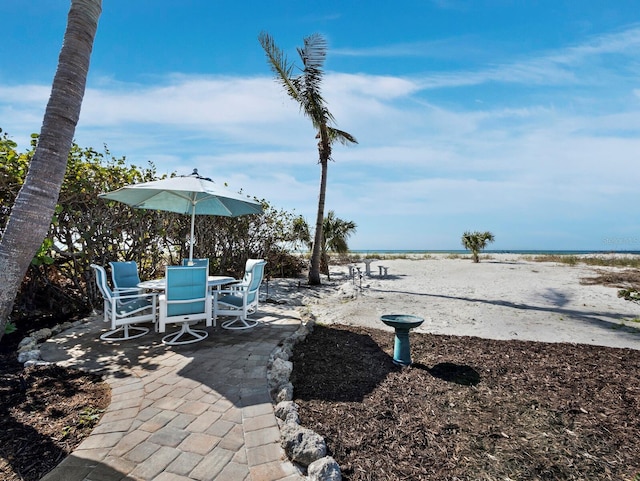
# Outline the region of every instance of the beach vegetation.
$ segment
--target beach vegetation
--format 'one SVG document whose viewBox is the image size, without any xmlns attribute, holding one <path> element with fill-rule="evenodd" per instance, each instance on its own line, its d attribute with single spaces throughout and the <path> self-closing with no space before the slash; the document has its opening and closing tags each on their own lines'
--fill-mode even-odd
<svg viewBox="0 0 640 481">
<path fill-rule="evenodd" d="M 338 218 L 333 210 L 330 210 L 323 221 L 323 230 L 321 250 L 321 272 L 325 274 L 329 279 L 329 251 L 341 254 L 345 254 L 349 251 L 347 242 L 349 237 L 356 232 L 357 226 L 354 221 L 348 221 Z"/>
<path fill-rule="evenodd" d="M 95 307 L 100 308 L 102 302 L 95 288 L 89 266 L 92 262 L 105 266 L 112 260 L 132 260 L 138 263 L 141 278 L 149 279 L 163 276 L 165 264 L 175 265 L 188 255 L 189 217 L 175 213 L 132 208 L 122 203 L 103 200 L 97 196 L 102 192 L 114 190 L 128 184 L 157 180 L 158 176 L 152 162 L 145 168 L 127 165 L 125 157 L 115 158 L 106 147 L 103 153 L 73 143 L 68 155 L 66 171 L 46 237 L 34 255 L 18 288 L 11 314 L 13 325 L 23 325 L 29 319 L 51 317 L 65 320 L 85 314 Z M 197 216 L 195 256 L 209 259 L 211 271 L 237 277 L 242 275 L 247 257 L 267 259 L 267 277 L 300 277 L 309 261 L 303 256 L 290 250 L 301 242 L 298 218 L 292 214 L 275 208 L 265 201 L 261 201 L 265 214 L 237 217 Z M 5 136 L 0 139 L 0 232 L 7 225 L 17 193 L 25 181 L 27 167 L 39 138 L 34 134 L 30 150 L 18 153 L 16 144 Z"/>
<path fill-rule="evenodd" d="M 598 255 L 580 256 L 572 254 L 551 254 L 547 255 L 523 256 L 524 260 L 536 262 L 553 262 L 573 266 L 580 264 L 592 266 L 613 267 L 619 267 L 640 268 L 640 256 L 636 255 Z"/>
<path fill-rule="evenodd" d="M 486 248 L 487 244 L 494 242 L 494 236 L 490 231 L 481 232 L 477 231 L 473 232 L 467 231 L 462 235 L 461 241 L 463 246 L 472 253 L 472 259 L 474 263 L 480 262 L 479 253 Z"/>
<path fill-rule="evenodd" d="M 335 120 L 328 108 L 321 92 L 321 86 L 324 75 L 323 69 L 327 51 L 327 42 L 321 34 L 313 34 L 303 39 L 303 47 L 298 47 L 298 53 L 303 64 L 301 75 L 292 75 L 297 65 L 289 62 L 282 50 L 276 45 L 274 40 L 268 33 L 262 32 L 259 36 L 259 41 L 266 54 L 269 65 L 276 78 L 290 97 L 298 103 L 303 114 L 310 119 L 315 130 L 321 171 L 321 178 L 311 263 L 308 276 L 308 285 L 320 285 L 323 233 L 324 212 L 327 182 L 328 161 L 332 159 L 332 146 L 336 141 L 345 145 L 358 143 L 355 137 L 348 133 L 334 127 Z"/>
<path fill-rule="evenodd" d="M 640 303 L 640 292 L 638 289 L 634 288 L 629 288 L 627 289 L 620 289 L 618 292 L 618 297 L 623 298 L 626 300 L 638 303 Z"/>
<path fill-rule="evenodd" d="M 355 222 L 344 220 L 336 216 L 334 211 L 330 210 L 323 221 L 323 231 L 321 247 L 321 273 L 325 274 L 330 281 L 329 263 L 331 258 L 330 253 L 334 253 L 338 255 L 342 263 L 354 262 L 354 258 L 344 259 L 349 253 L 348 242 L 348 238 L 356 232 L 357 226 Z M 313 243 L 311 235 L 309 233 L 309 227 L 303 218 L 298 218 L 294 226 L 298 234 L 300 239 L 305 239 L 311 249 Z M 356 262 L 361 258 L 358 255 Z"/>
</svg>

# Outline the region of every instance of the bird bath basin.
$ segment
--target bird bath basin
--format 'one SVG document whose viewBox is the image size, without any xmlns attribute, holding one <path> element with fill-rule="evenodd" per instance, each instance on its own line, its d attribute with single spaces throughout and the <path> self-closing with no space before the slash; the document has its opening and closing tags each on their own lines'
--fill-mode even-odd
<svg viewBox="0 0 640 481">
<path fill-rule="evenodd" d="M 411 365 L 409 334 L 410 330 L 419 326 L 424 322 L 424 319 L 413 315 L 395 314 L 381 315 L 381 321 L 395 330 L 394 351 L 393 362 L 398 365 L 403 366 L 407 366 Z"/>
</svg>

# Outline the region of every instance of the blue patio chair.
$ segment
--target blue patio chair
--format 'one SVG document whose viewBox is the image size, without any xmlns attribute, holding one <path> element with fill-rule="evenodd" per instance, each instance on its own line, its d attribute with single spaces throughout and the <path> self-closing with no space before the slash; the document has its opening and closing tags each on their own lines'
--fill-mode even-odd
<svg viewBox="0 0 640 481">
<path fill-rule="evenodd" d="M 139 276 L 137 263 L 134 261 L 128 261 L 124 262 L 110 262 L 112 283 L 115 291 L 119 292 L 121 291 L 131 293 L 138 293 L 142 291 L 136 286 L 141 282 Z"/>
<path fill-rule="evenodd" d="M 205 339 L 208 335 L 207 331 L 191 329 L 191 324 L 204 320 L 207 326 L 211 325 L 212 317 L 211 313 L 212 305 L 210 292 L 207 283 L 207 268 L 191 266 L 166 266 L 166 285 L 165 292 L 159 296 L 159 332 L 165 332 L 167 324 L 181 324 L 181 329 L 162 338 L 162 342 L 169 345 L 177 345 L 193 343 Z"/>
<path fill-rule="evenodd" d="M 207 274 L 209 271 L 209 260 L 208 258 L 200 259 L 191 259 L 191 260 L 184 258 L 186 259 L 182 259 L 182 265 L 185 266 L 189 266 L 206 267 L 207 269 Z"/>
<path fill-rule="evenodd" d="M 240 282 L 213 292 L 213 308 L 214 322 L 218 316 L 230 316 L 234 319 L 227 320 L 222 323 L 222 327 L 226 329 L 247 329 L 253 327 L 257 324 L 256 320 L 248 319 L 248 316 L 256 312 L 258 307 L 259 299 L 259 289 L 264 276 L 264 269 L 266 262 L 262 259 L 250 259 L 246 262 L 244 278 Z"/>
<path fill-rule="evenodd" d="M 117 341 L 137 338 L 149 332 L 149 328 L 141 326 L 134 326 L 133 324 L 152 322 L 156 322 L 156 315 L 157 295 L 153 293 L 136 293 L 124 291 L 118 292 L 112 291 L 107 282 L 107 274 L 103 267 L 92 263 L 90 267 L 94 269 L 97 285 L 103 297 L 104 303 L 104 321 L 110 323 L 111 330 L 101 335 L 100 339 L 108 341 Z"/>
</svg>

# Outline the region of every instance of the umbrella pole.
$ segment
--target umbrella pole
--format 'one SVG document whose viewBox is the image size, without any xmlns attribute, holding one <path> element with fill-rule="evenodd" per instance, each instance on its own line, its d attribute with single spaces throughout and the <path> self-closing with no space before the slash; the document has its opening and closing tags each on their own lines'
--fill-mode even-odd
<svg viewBox="0 0 640 481">
<path fill-rule="evenodd" d="M 195 213 L 196 207 L 195 202 L 192 206 L 191 228 L 190 244 L 189 261 L 190 265 L 191 264 L 193 260 L 193 250 L 194 242 L 195 220 Z"/>
</svg>

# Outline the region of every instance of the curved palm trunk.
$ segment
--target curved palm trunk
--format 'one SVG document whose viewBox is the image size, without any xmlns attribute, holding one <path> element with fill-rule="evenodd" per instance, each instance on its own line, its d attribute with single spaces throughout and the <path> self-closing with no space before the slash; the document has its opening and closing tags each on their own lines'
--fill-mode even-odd
<svg viewBox="0 0 640 481">
<path fill-rule="evenodd" d="M 0 241 L 0 340 L 3 335 L 17 293 L 30 262 L 42 243 L 49 229 L 66 169 L 68 155 L 71 147 L 82 104 L 93 44 L 102 7 L 102 0 L 72 0 L 62 47 L 49 101 L 45 112 L 39 140 L 24 183 L 17 197 L 5 230 Z"/>
<path fill-rule="evenodd" d="M 321 285 L 320 271 L 320 267 L 322 251 L 323 225 L 327 178 L 328 162 L 326 159 L 321 161 L 321 178 L 317 214 L 314 240 L 308 281 L 309 285 Z"/>
<path fill-rule="evenodd" d="M 323 236 L 324 212 L 326 194 L 328 163 L 332 152 L 330 139 L 326 123 L 319 126 L 319 135 L 320 139 L 318 142 L 319 162 L 321 166 L 321 176 L 315 232 L 311 264 L 308 281 L 309 285 L 321 285 L 320 272 L 320 268 L 322 252 Z"/>
</svg>

